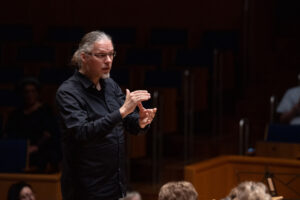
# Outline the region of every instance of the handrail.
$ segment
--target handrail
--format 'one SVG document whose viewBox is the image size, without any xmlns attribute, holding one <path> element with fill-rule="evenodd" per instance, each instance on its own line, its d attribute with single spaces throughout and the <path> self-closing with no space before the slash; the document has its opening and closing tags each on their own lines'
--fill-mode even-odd
<svg viewBox="0 0 300 200">
<path fill-rule="evenodd" d="M 273 94 L 270 98 L 270 123 L 274 123 L 275 121 L 276 105 L 277 101 L 277 97 L 274 95 Z"/>
<path fill-rule="evenodd" d="M 244 118 L 242 118 L 239 122 L 239 155 L 244 155 L 247 151 L 249 147 L 249 123 L 248 119 Z"/>
</svg>

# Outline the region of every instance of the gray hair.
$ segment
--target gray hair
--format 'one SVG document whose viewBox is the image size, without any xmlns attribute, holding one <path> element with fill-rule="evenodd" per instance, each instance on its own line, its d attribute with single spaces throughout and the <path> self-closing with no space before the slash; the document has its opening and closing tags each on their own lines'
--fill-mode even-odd
<svg viewBox="0 0 300 200">
<path fill-rule="evenodd" d="M 71 63 L 79 68 L 80 68 L 82 63 L 81 58 L 81 53 L 88 52 L 89 52 L 92 50 L 94 43 L 103 40 L 108 40 L 112 42 L 112 38 L 109 35 L 102 31 L 93 31 L 84 35 L 79 44 L 79 46 L 78 48 L 73 55 L 72 60 L 71 58 Z"/>
<path fill-rule="evenodd" d="M 229 197 L 227 197 L 223 199 L 234 200 L 270 200 L 272 199 L 270 194 L 268 194 L 266 186 L 262 183 L 260 182 L 247 181 L 240 183 L 237 187 L 233 188 L 228 196 Z"/>
<path fill-rule="evenodd" d="M 197 200 L 198 198 L 198 194 L 192 183 L 191 183 L 187 181 L 178 181 L 174 182 L 169 182 L 163 185 L 160 189 L 158 196 L 158 200 Z"/>
</svg>

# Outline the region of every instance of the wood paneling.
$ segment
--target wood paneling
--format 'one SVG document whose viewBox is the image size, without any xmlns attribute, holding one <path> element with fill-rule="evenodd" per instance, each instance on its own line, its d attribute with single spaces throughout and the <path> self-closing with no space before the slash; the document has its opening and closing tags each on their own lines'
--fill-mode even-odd
<svg viewBox="0 0 300 200">
<path fill-rule="evenodd" d="M 46 200 L 61 200 L 60 179 L 61 174 L 48 174 L 50 175 L 42 174 L 0 174 L 0 199 L 4 199 L 3 200 L 7 198 L 7 193 L 9 188 L 12 184 L 20 181 L 24 181 L 30 184 L 32 187 L 37 199 Z"/>
<path fill-rule="evenodd" d="M 233 188 L 243 181 L 252 181 L 263 182 L 266 184 L 264 176 L 266 172 L 272 173 L 274 176 L 273 180 L 277 189 L 278 195 L 282 195 L 287 199 L 300 198 L 300 194 L 296 188 L 300 188 L 300 160 L 280 159 L 261 157 L 231 156 L 222 156 L 210 160 L 186 166 L 185 169 L 185 180 L 190 181 L 195 187 L 199 195 L 199 199 L 219 199 L 225 197 L 230 191 Z"/>
</svg>

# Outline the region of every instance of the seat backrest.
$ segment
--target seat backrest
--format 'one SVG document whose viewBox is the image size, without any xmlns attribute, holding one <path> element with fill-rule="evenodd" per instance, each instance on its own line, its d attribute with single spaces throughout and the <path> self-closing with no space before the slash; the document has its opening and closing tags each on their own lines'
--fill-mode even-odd
<svg viewBox="0 0 300 200">
<path fill-rule="evenodd" d="M 0 140 L 0 172 L 3 173 L 15 173 L 24 172 L 27 166 L 27 162 L 28 158 L 27 153 L 27 140 Z"/>
<path fill-rule="evenodd" d="M 270 124 L 268 128 L 266 140 L 268 141 L 277 142 L 298 143 L 300 143 L 300 125 L 292 125 L 274 124 Z"/>
</svg>

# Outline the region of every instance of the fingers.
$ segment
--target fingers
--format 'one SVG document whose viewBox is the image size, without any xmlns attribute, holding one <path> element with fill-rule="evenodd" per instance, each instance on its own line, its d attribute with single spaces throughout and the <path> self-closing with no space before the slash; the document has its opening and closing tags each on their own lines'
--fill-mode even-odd
<svg viewBox="0 0 300 200">
<path fill-rule="evenodd" d="M 126 97 L 130 95 L 130 93 L 129 89 L 126 89 Z"/>
<path fill-rule="evenodd" d="M 137 106 L 138 105 L 140 111 L 143 111 L 145 109 L 142 104 L 141 102 L 138 102 Z"/>
<path fill-rule="evenodd" d="M 148 119 L 148 121 L 152 122 L 153 118 L 154 119 L 157 109 L 155 108 L 151 109 L 146 109 L 145 113 L 146 111 L 146 116 Z"/>
<path fill-rule="evenodd" d="M 128 88 L 126 91 L 126 96 L 129 95 L 130 99 L 131 99 L 136 103 L 143 101 L 146 101 L 150 99 L 151 97 L 150 93 L 148 91 L 144 90 L 139 90 L 131 92 L 129 92 Z"/>
</svg>

